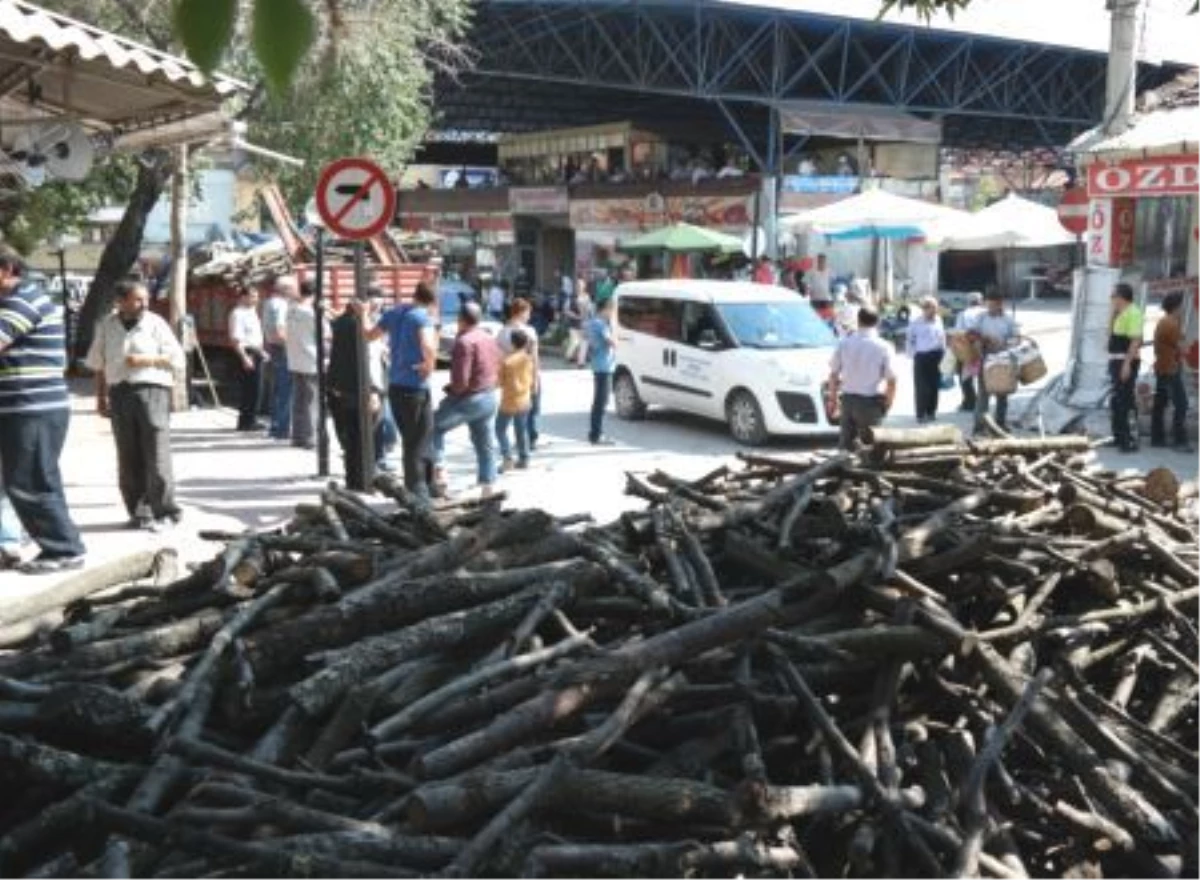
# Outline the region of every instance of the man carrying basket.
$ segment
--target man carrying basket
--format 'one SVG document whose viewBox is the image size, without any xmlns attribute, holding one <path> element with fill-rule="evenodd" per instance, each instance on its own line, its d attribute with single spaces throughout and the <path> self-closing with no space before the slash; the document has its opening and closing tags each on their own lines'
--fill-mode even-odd
<svg viewBox="0 0 1200 880">
<path fill-rule="evenodd" d="M 986 309 L 966 328 L 975 348 L 978 359 L 982 362 L 990 355 L 1005 351 L 1017 343 L 1019 330 L 1014 318 L 1005 313 L 1003 294 L 993 289 L 985 295 Z M 989 390 L 986 374 L 980 378 L 976 399 L 974 431 L 980 432 L 984 429 L 983 420 L 989 411 L 991 397 L 996 396 L 995 421 L 1003 429 L 1006 425 L 1009 393 L 994 393 Z"/>
</svg>

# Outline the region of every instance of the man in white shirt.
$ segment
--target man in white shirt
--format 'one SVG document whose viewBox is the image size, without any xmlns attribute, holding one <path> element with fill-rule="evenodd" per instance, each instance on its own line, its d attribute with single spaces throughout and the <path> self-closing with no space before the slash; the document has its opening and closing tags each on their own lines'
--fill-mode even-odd
<svg viewBox="0 0 1200 880">
<path fill-rule="evenodd" d="M 926 296 L 920 300 L 920 313 L 909 322 L 906 335 L 906 352 L 913 362 L 916 413 L 918 424 L 936 420 L 941 378 L 941 362 L 945 353 L 946 337 L 939 311 L 938 301 L 933 296 Z"/>
<path fill-rule="evenodd" d="M 816 267 L 806 275 L 806 280 L 809 286 L 809 298 L 813 301 L 831 301 L 831 274 L 827 264 L 826 255 L 822 253 L 817 255 Z"/>
<path fill-rule="evenodd" d="M 263 305 L 262 320 L 264 347 L 267 357 L 266 377 L 269 390 L 268 409 L 270 419 L 268 433 L 273 439 L 286 440 L 290 435 L 291 407 L 292 390 L 287 350 L 287 324 L 290 307 L 297 297 L 297 285 L 295 279 L 289 276 L 281 276 L 275 280 Z"/>
<path fill-rule="evenodd" d="M 116 311 L 100 320 L 86 362 L 95 373 L 98 413 L 110 419 L 117 452 L 119 488 L 128 514 L 130 527 L 154 530 L 177 522 L 182 514 L 175 501 L 169 426 L 172 390 L 176 376 L 182 376 L 186 367 L 184 351 L 165 320 L 148 311 L 149 293 L 139 281 L 121 281 L 116 287 Z"/>
<path fill-rule="evenodd" d="M 842 339 L 832 359 L 828 387 L 835 417 L 840 414 L 840 448 L 851 452 L 859 442 L 865 442 L 867 430 L 881 423 L 894 402 L 897 380 L 893 364 L 894 354 L 892 345 L 881 338 L 877 330 L 879 316 L 874 310 L 863 307 L 859 313 L 857 331 Z"/>
<path fill-rule="evenodd" d="M 504 319 L 505 298 L 505 291 L 498 278 L 493 280 L 489 287 L 487 297 L 487 308 L 489 316 L 495 320 L 499 321 Z"/>
<path fill-rule="evenodd" d="M 305 280 L 299 287 L 298 296 L 289 307 L 286 323 L 286 362 L 290 373 L 291 393 L 291 442 L 293 446 L 306 449 L 314 449 L 318 415 L 318 371 L 316 329 L 317 320 L 314 306 L 315 288 L 313 282 Z"/>
<path fill-rule="evenodd" d="M 257 310 L 258 292 L 252 288 L 245 288 L 240 294 L 237 305 L 229 314 L 228 327 L 230 340 L 238 359 L 240 392 L 237 430 L 243 432 L 262 430 L 264 426 L 256 420 L 257 410 L 262 381 L 262 367 L 267 358 L 264 348 L 264 334 Z"/>
</svg>

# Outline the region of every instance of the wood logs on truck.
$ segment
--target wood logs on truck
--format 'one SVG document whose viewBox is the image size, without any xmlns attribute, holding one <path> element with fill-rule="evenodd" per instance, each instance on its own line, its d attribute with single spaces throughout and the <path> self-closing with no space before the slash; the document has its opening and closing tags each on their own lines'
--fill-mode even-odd
<svg viewBox="0 0 1200 880">
<path fill-rule="evenodd" d="M 1086 443 L 1001 440 L 974 445 L 931 433 L 884 433 L 860 456 L 750 454 L 695 481 L 658 472 L 627 479 L 637 508 L 606 525 L 502 508 L 500 499 L 421 508 L 388 476 L 378 484 L 395 502 L 374 506 L 333 486 L 277 532 L 207 536 L 225 545 L 206 565 L 159 584 L 145 558 L 50 593 L 53 601 L 0 607 L 10 646 L 0 656 L 0 868 L 3 876 L 987 876 L 1195 876 L 1197 872 L 1197 545 L 1192 493 L 1161 476 L 1128 478 L 1089 466 Z"/>
</svg>

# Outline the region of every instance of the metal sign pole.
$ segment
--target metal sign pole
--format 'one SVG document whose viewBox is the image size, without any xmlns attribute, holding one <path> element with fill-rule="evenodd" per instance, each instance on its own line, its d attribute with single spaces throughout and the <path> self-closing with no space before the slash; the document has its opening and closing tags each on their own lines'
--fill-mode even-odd
<svg viewBox="0 0 1200 880">
<path fill-rule="evenodd" d="M 330 476 L 330 450 L 329 445 L 326 353 L 324 328 L 325 324 L 324 281 L 324 242 L 325 232 L 323 228 L 318 227 L 316 231 L 316 268 L 314 309 L 316 317 L 315 326 L 315 339 L 317 356 L 318 398 L 317 452 L 318 466 L 318 476 L 324 478 Z"/>
<path fill-rule="evenodd" d="M 371 385 L 369 361 L 370 349 L 363 332 L 363 317 L 355 316 L 356 323 L 358 413 L 360 441 L 358 452 L 362 485 L 353 485 L 347 474 L 347 488 L 361 492 L 372 491 L 375 473 L 374 434 L 373 420 L 370 408 Z M 354 243 L 355 297 L 364 304 L 368 298 L 368 283 L 365 259 L 366 241 L 359 240 Z"/>
</svg>

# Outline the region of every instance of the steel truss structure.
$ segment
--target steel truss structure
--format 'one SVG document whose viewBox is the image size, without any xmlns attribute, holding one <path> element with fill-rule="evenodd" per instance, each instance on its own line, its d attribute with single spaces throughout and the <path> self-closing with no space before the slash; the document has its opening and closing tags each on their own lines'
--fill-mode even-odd
<svg viewBox="0 0 1200 880">
<path fill-rule="evenodd" d="M 797 101 L 824 109 L 884 107 L 942 121 L 944 144 L 1008 149 L 1059 144 L 1100 121 L 1105 95 L 1106 59 L 1103 54 L 1055 46 L 706 0 L 481 0 L 471 38 L 477 65 L 457 82 L 439 82 L 436 92 L 442 127 L 484 131 L 523 131 L 624 119 L 664 126 L 713 127 L 732 130 L 759 161 L 769 168 L 781 154 L 777 107 Z M 1175 75 L 1181 68 L 1141 66 L 1138 88 L 1155 86 Z"/>
</svg>

